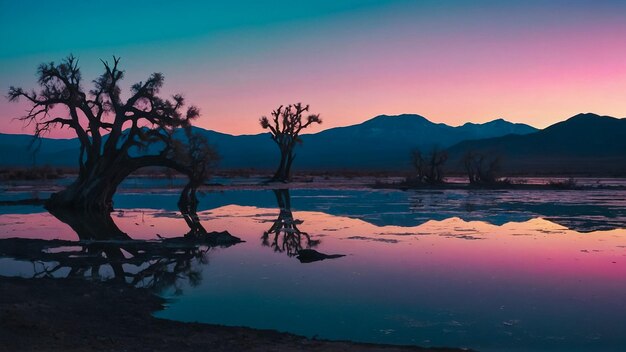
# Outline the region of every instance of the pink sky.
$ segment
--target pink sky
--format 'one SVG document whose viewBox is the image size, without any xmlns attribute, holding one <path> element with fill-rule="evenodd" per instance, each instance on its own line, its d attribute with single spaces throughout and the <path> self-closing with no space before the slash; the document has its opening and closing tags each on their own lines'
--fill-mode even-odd
<svg viewBox="0 0 626 352">
<path fill-rule="evenodd" d="M 94 78 L 100 69 L 98 58 L 115 53 L 121 56 L 127 73 L 126 87 L 157 70 L 166 75 L 166 93 L 183 92 L 190 102 L 200 106 L 202 113 L 197 126 L 234 134 L 261 133 L 257 119 L 279 105 L 300 101 L 310 104 L 313 112 L 321 113 L 324 123 L 309 132 L 359 123 L 380 114 L 417 113 L 435 122 L 458 125 L 468 122 L 485 122 L 498 118 L 525 123 L 542 128 L 581 112 L 591 112 L 618 117 L 626 117 L 626 25 L 624 13 L 608 8 L 587 12 L 577 8 L 547 9 L 535 12 L 517 7 L 485 9 L 430 9 L 428 13 L 415 8 L 397 5 L 376 9 L 376 13 L 361 11 L 294 23 L 278 23 L 260 28 L 240 28 L 181 39 L 119 45 L 114 47 L 83 48 L 73 52 L 81 58 L 86 78 Z M 6 66 L 0 70 L 1 83 L 4 87 L 13 84 L 30 88 L 35 86 L 34 72 L 38 62 L 61 59 L 67 52 L 59 51 L 32 54 L 5 60 Z M 11 118 L 22 114 L 24 104 L 0 103 L 0 133 L 29 133 L 17 122 L 9 122 Z M 52 136 L 70 136 L 66 133 L 56 133 Z"/>
</svg>

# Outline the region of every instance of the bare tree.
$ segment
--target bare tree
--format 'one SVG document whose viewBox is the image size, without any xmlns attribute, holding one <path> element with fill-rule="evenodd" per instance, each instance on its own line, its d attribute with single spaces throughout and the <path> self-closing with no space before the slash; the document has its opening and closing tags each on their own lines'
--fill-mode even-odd
<svg viewBox="0 0 626 352">
<path fill-rule="evenodd" d="M 443 167 L 448 158 L 447 152 L 436 147 L 434 147 L 429 154 L 425 155 L 418 149 L 414 149 L 411 154 L 412 163 L 416 171 L 416 176 L 415 178 L 418 183 L 428 183 L 433 184 L 442 183 L 444 180 L 444 171 Z"/>
<path fill-rule="evenodd" d="M 265 116 L 261 117 L 260 122 L 262 128 L 270 130 L 272 138 L 279 148 L 281 156 L 279 165 L 272 179 L 274 181 L 288 181 L 290 178 L 290 172 L 293 161 L 295 158 L 294 149 L 297 143 L 302 142 L 299 136 L 300 132 L 314 123 L 322 124 L 319 114 L 310 114 L 304 118 L 303 114 L 309 111 L 309 105 L 304 106 L 300 103 L 296 103 L 285 107 L 281 105 L 271 113 L 271 119 Z"/>
<path fill-rule="evenodd" d="M 501 164 L 500 158 L 497 156 L 489 156 L 483 153 L 470 151 L 463 156 L 463 162 L 470 184 L 479 185 L 487 185 L 496 183 L 498 180 L 498 173 L 500 172 Z"/>
<path fill-rule="evenodd" d="M 197 208 L 198 200 L 196 195 L 197 190 L 208 177 L 219 159 L 215 149 L 210 146 L 206 138 L 198 134 L 192 134 L 188 136 L 188 142 L 185 147 L 180 141 L 174 140 L 175 145 L 174 150 L 178 152 L 175 156 L 177 160 L 187 166 L 187 173 L 189 180 L 181 193 L 178 204 L 183 213 L 193 211 Z"/>
<path fill-rule="evenodd" d="M 47 203 L 48 208 L 62 207 L 89 210 L 112 210 L 112 197 L 118 186 L 129 174 L 142 167 L 160 166 L 174 169 L 189 176 L 191 182 L 197 184 L 207 173 L 200 171 L 195 163 L 207 161 L 193 159 L 198 155 L 216 155 L 206 150 L 208 144 L 197 143 L 193 145 L 175 141 L 173 135 L 177 128 L 184 128 L 188 139 L 202 137 L 192 137 L 191 122 L 200 115 L 199 109 L 193 105 L 184 109 L 185 100 L 179 93 L 166 100 L 158 95 L 164 81 L 162 73 L 153 73 L 146 81 L 137 83 L 131 86 L 129 99 L 123 99 L 120 83 L 125 73 L 118 68 L 120 59 L 114 56 L 112 64 L 103 60 L 104 73 L 93 81 L 93 89 L 85 91 L 77 58 L 69 56 L 58 65 L 53 62 L 40 65 L 38 71 L 39 92 L 10 87 L 8 97 L 10 101 L 25 99 L 31 107 L 20 120 L 34 126 L 36 138 L 55 128 L 68 128 L 73 130 L 80 141 L 79 170 L 77 179 L 64 190 L 53 195 Z"/>
</svg>

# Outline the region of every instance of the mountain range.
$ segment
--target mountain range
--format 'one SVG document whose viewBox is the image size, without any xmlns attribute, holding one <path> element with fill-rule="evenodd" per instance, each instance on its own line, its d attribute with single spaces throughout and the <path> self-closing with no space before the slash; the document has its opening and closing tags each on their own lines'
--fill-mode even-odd
<svg viewBox="0 0 626 352">
<path fill-rule="evenodd" d="M 455 127 L 440 123 L 434 123 L 419 115 L 405 114 L 395 116 L 381 115 L 356 125 L 328 129 L 314 134 L 302 135 L 302 143 L 296 150 L 295 170 L 403 171 L 410 169 L 410 151 L 416 147 L 426 152 L 435 147 L 447 149 L 450 155 L 449 165 L 452 170 L 461 171 L 460 160 L 467 151 L 480 151 L 500 156 L 507 171 L 518 173 L 530 173 L 555 172 L 593 173 L 598 172 L 618 173 L 626 171 L 626 120 L 592 114 L 580 114 L 542 130 L 523 124 L 513 123 L 500 119 L 482 124 L 468 123 Z M 224 169 L 245 169 L 272 170 L 277 164 L 278 151 L 268 133 L 236 136 L 195 127 L 196 131 L 205 135 L 218 150 L 221 156 L 220 167 Z M 0 134 L 0 152 L 3 156 L 0 162 L 0 166 L 32 166 L 34 161 L 38 165 L 75 166 L 78 153 L 78 143 L 76 139 L 41 139 L 39 151 L 35 154 L 28 148 L 33 136 Z"/>
<path fill-rule="evenodd" d="M 459 161 L 467 151 L 478 151 L 487 154 L 500 156 L 503 160 L 504 172 L 512 174 L 555 174 L 620 175 L 626 174 L 626 119 L 587 113 L 582 113 L 533 133 L 522 135 L 510 135 L 484 139 L 463 141 L 448 149 L 451 156 L 450 165 L 460 165 Z"/>
</svg>

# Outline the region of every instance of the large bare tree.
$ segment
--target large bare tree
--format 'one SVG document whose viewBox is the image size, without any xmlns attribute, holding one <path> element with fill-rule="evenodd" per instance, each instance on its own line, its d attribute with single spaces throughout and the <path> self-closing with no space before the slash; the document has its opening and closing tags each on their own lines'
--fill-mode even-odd
<svg viewBox="0 0 626 352">
<path fill-rule="evenodd" d="M 300 132 L 314 123 L 321 124 L 320 114 L 310 114 L 305 117 L 304 114 L 309 111 L 309 105 L 302 105 L 300 102 L 292 105 L 280 106 L 271 113 L 271 119 L 265 116 L 261 117 L 260 122 L 262 128 L 270 130 L 272 138 L 279 148 L 281 157 L 279 165 L 272 179 L 275 181 L 288 181 L 291 176 L 291 167 L 295 157 L 294 149 L 297 143 L 301 143 Z"/>
<path fill-rule="evenodd" d="M 164 76 L 160 73 L 153 73 L 147 80 L 132 85 L 128 99 L 123 98 L 120 83 L 125 74 L 119 67 L 120 58 L 114 57 L 112 62 L 103 61 L 104 72 L 92 82 L 93 89 L 85 91 L 78 61 L 74 56 L 69 56 L 57 65 L 53 62 L 40 65 L 37 71 L 39 90 L 28 91 L 17 87 L 10 87 L 8 95 L 10 101 L 25 99 L 29 105 L 29 111 L 19 119 L 34 127 L 35 136 L 40 137 L 53 128 L 68 128 L 74 131 L 80 142 L 80 152 L 77 162 L 79 170 L 77 179 L 64 190 L 53 195 L 47 203 L 48 208 L 62 207 L 89 210 L 111 210 L 113 196 L 118 186 L 129 174 L 142 167 L 165 167 L 174 169 L 188 176 L 193 187 L 206 177 L 207 167 L 198 167 L 198 163 L 208 163 L 214 160 L 215 153 L 209 150 L 208 144 L 198 142 L 191 132 L 191 121 L 199 116 L 199 109 L 194 106 L 185 107 L 185 100 L 179 93 L 167 99 L 159 96 L 159 92 L 164 82 Z M 190 143 L 174 140 L 174 132 L 180 128 L 184 129 Z"/>
</svg>

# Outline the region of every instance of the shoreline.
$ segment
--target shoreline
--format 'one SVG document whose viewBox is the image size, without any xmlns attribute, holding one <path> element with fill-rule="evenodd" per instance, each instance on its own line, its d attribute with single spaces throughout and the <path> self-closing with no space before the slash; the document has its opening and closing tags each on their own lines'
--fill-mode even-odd
<svg viewBox="0 0 626 352">
<path fill-rule="evenodd" d="M 464 349 L 388 345 L 312 339 L 288 333 L 243 327 L 234 327 L 210 324 L 178 322 L 154 317 L 153 312 L 164 308 L 165 300 L 146 289 L 129 287 L 120 283 L 86 281 L 79 279 L 54 279 L 50 278 L 30 279 L 0 276 L 0 345 L 8 351 L 196 351 L 204 349 L 215 351 L 405 351 L 468 351 Z"/>
<path fill-rule="evenodd" d="M 302 189 L 355 190 L 387 190 L 410 191 L 439 191 L 454 190 L 477 191 L 585 191 L 612 190 L 617 191 L 626 190 L 626 185 L 598 184 L 594 185 L 563 182 L 557 182 L 550 184 L 518 183 L 503 183 L 475 185 L 467 183 L 446 182 L 438 184 L 411 184 L 401 181 L 382 182 L 370 179 L 362 180 L 340 179 L 327 182 L 313 181 L 243 183 L 224 184 L 218 183 L 209 183 L 203 185 L 197 190 L 207 192 L 242 191 L 254 191 L 284 189 Z M 21 193 L 34 192 L 57 192 L 63 189 L 63 186 L 55 185 L 36 184 L 17 186 L 7 184 L 3 192 L 17 192 Z M 178 186 L 163 186 L 140 188 L 126 186 L 118 190 L 118 194 L 127 194 L 158 191 L 166 193 L 178 193 L 183 188 Z M 46 204 L 47 197 L 38 197 L 36 198 L 8 199 L 0 199 L 0 206 L 27 206 L 31 205 L 38 206 Z"/>
</svg>

